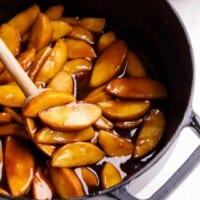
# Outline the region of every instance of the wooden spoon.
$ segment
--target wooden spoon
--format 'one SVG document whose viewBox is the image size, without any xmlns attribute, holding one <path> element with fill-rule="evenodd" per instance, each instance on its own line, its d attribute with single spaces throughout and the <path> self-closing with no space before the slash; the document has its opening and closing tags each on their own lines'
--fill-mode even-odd
<svg viewBox="0 0 200 200">
<path fill-rule="evenodd" d="M 0 37 L 0 59 L 2 63 L 3 63 L 5 67 L 10 73 L 19 86 L 27 97 L 35 95 L 39 93 L 39 90 L 32 81 L 26 73 L 22 68 L 10 51 L 6 45 Z"/>
</svg>

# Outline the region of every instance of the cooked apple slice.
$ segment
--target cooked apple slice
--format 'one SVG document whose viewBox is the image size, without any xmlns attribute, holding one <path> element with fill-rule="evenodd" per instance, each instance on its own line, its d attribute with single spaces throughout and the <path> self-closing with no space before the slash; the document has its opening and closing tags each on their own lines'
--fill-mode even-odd
<svg viewBox="0 0 200 200">
<path fill-rule="evenodd" d="M 151 103 L 149 102 L 151 101 L 136 101 L 126 100 L 128 101 L 122 100 L 106 100 L 108 101 L 98 102 L 98 104 L 101 108 L 104 115 L 112 119 L 123 121 L 126 120 L 131 120 L 136 119 L 142 116 L 147 113 L 147 112 L 150 108 Z"/>
<path fill-rule="evenodd" d="M 97 49 L 100 54 L 104 49 L 105 49 L 113 42 L 116 40 L 116 36 L 114 32 L 115 31 L 110 31 L 108 32 L 107 32 L 101 35 L 101 36 L 98 41 L 97 45 Z"/>
<path fill-rule="evenodd" d="M 19 138 L 10 137 L 10 136 L 6 138 L 5 147 L 5 167 L 7 180 L 9 188 L 11 193 L 14 197 L 18 197 L 23 195 L 27 193 L 29 190 L 32 182 L 35 164 L 33 155 L 29 145 L 25 145 L 27 144 L 22 142 L 24 141 L 17 139 Z"/>
<path fill-rule="evenodd" d="M 55 145 L 45 144 L 35 143 L 36 145 L 41 151 L 42 152 L 47 155 L 47 156 L 52 157 L 52 156 L 55 151 L 57 147 Z"/>
<path fill-rule="evenodd" d="M 49 19 L 45 14 L 41 13 L 39 13 L 31 29 L 31 33 L 29 38 L 28 47 L 29 48 L 36 48 L 34 49 L 39 50 L 46 46 L 51 40 L 52 38 L 52 27 Z"/>
<path fill-rule="evenodd" d="M 108 83 L 107 88 L 106 86 L 106 91 L 115 96 L 123 98 L 146 99 L 153 99 L 164 98 L 167 96 L 167 92 L 166 89 L 163 84 L 162 84 L 157 80 L 153 80 L 155 79 L 140 77 L 142 78 L 118 78 L 114 79 Z"/>
<path fill-rule="evenodd" d="M 85 60 L 87 59 L 80 58 L 78 59 L 73 59 L 66 62 L 66 64 L 65 64 L 63 69 L 69 73 L 72 74 L 84 71 L 90 71 L 92 69 L 92 65 L 91 61 Z"/>
<path fill-rule="evenodd" d="M 22 114 L 20 114 L 12 108 L 5 106 L 3 109 L 3 111 L 11 115 L 12 120 L 20 124 L 23 124 L 23 117 L 20 115 Z"/>
<path fill-rule="evenodd" d="M 95 127 L 100 130 L 109 130 L 113 129 L 114 126 L 113 123 L 103 116 L 101 116 L 94 124 Z"/>
<path fill-rule="evenodd" d="M 92 33 L 86 29 L 80 26 L 72 26 L 72 30 L 69 34 L 69 37 L 76 39 L 79 39 L 87 42 L 91 44 L 94 44 L 94 37 Z"/>
<path fill-rule="evenodd" d="M 83 187 L 80 180 L 76 174 L 73 170 L 68 168 L 64 168 L 50 167 L 50 173 L 52 181 L 56 191 L 61 199 L 66 199 L 74 197 L 80 197 L 85 195 L 83 188 Z"/>
<path fill-rule="evenodd" d="M 66 42 L 61 39 L 58 39 L 53 49 L 45 62 L 40 69 L 35 78 L 35 81 L 41 81 L 46 83 L 60 71 L 64 65 L 67 59 L 68 55 L 67 45 L 64 43 Z"/>
<path fill-rule="evenodd" d="M 35 5 L 34 5 L 19 13 L 10 20 L 9 21 L 8 23 L 17 29 L 18 29 L 19 32 L 21 36 L 26 33 L 35 21 L 40 11 L 40 10 L 39 6 Z"/>
<path fill-rule="evenodd" d="M 98 176 L 95 171 L 91 169 L 88 167 L 82 167 L 80 168 L 82 177 L 86 184 L 90 187 L 97 187 L 99 184 L 99 180 Z"/>
<path fill-rule="evenodd" d="M 135 128 L 139 126 L 144 122 L 144 118 L 140 118 L 135 120 L 129 121 L 118 121 L 113 125 L 117 128 L 124 129 L 131 129 Z"/>
<path fill-rule="evenodd" d="M 76 101 L 75 100 L 74 96 L 71 95 L 63 92 L 57 91 L 56 91 L 49 89 L 51 90 L 47 90 L 40 93 L 39 94 L 32 97 L 26 102 L 23 108 L 23 115 L 26 117 L 37 117 L 38 113 L 43 110 L 48 109 L 48 108 L 64 104 L 74 101 Z"/>
<path fill-rule="evenodd" d="M 51 164 L 54 167 L 76 167 L 88 165 L 97 163 L 99 161 L 104 157 L 104 153 L 100 148 L 93 144 L 88 142 L 73 142 L 75 143 L 70 143 L 63 146 L 56 150 L 52 157 Z"/>
<path fill-rule="evenodd" d="M 82 129 L 78 131 L 66 132 L 57 131 L 46 127 L 41 128 L 36 134 L 36 139 L 37 143 L 54 144 L 64 144 L 79 141 L 86 141 L 92 139 L 95 135 L 94 128 L 93 130 L 92 126 L 87 127 L 89 128 Z"/>
<path fill-rule="evenodd" d="M 66 39 L 66 43 L 68 48 L 68 56 L 70 59 L 81 58 L 87 58 L 92 59 L 96 58 L 96 54 L 92 46 L 86 42 L 81 40 L 71 39 Z"/>
<path fill-rule="evenodd" d="M 39 51 L 37 53 L 35 59 L 35 61 L 31 68 L 29 72 L 29 75 L 32 80 L 34 80 L 35 76 L 38 72 L 41 67 L 44 63 L 50 54 L 52 50 L 53 49 L 49 46 L 47 46 L 45 47 Z"/>
<path fill-rule="evenodd" d="M 25 96 L 20 88 L 15 84 L 7 84 L 5 85 L 1 85 L 0 88 L 0 104 L 5 106 L 16 107 L 22 107 L 24 103 L 25 99 Z"/>
<path fill-rule="evenodd" d="M 59 91 L 69 93 L 67 94 L 72 94 L 73 92 L 73 80 L 70 74 L 67 72 L 63 70 L 59 72 L 58 72 L 50 81 L 47 86 L 47 88 L 51 88 L 51 89 Z"/>
<path fill-rule="evenodd" d="M 134 77 L 143 77 L 147 76 L 147 73 L 143 62 L 142 61 L 136 53 L 131 50 L 129 50 L 127 54 L 127 65 L 126 72 L 129 76 Z"/>
<path fill-rule="evenodd" d="M 53 20 L 52 22 L 51 20 L 51 25 L 53 30 L 52 39 L 54 41 L 69 34 L 72 30 L 72 28 L 68 23 L 58 20 Z"/>
<path fill-rule="evenodd" d="M 108 94 L 105 90 L 106 85 L 102 85 L 104 86 L 100 86 L 91 91 L 84 99 L 85 102 L 91 103 L 95 103 L 108 100 L 112 98 L 112 97 L 109 93 Z"/>
<path fill-rule="evenodd" d="M 141 129 L 138 134 L 138 137 L 136 141 L 136 145 L 134 153 L 134 157 L 136 158 L 141 157 L 145 155 L 155 148 L 159 142 L 161 138 L 165 128 L 165 118 L 163 112 L 162 112 L 159 110 L 152 110 L 148 118 L 146 118 L 144 123 Z"/>
<path fill-rule="evenodd" d="M 54 129 L 62 131 L 79 130 L 87 127 L 93 124 L 101 115 L 101 109 L 97 106 L 93 104 L 85 103 L 69 103 L 69 104 L 58 106 L 53 107 L 48 109 L 49 110 L 44 110 L 39 113 L 39 117 L 42 121 L 45 124 Z"/>
<path fill-rule="evenodd" d="M 69 23 L 74 25 L 78 25 L 83 27 L 89 30 L 90 31 L 97 33 L 99 33 L 104 29 L 105 23 L 106 22 L 105 18 L 101 18 L 87 17 L 82 18 L 72 17 L 63 17 L 62 20 Z"/>
<path fill-rule="evenodd" d="M 35 171 L 35 172 L 32 185 L 33 197 L 35 199 L 52 199 L 54 191 L 54 189 L 51 183 L 47 178 L 44 173 L 41 167 L 37 167 Z"/>
<path fill-rule="evenodd" d="M 54 6 L 50 6 L 45 12 L 46 16 L 47 15 L 50 20 L 57 20 L 61 19 L 62 16 L 64 11 L 64 6 L 62 5 L 52 5 Z"/>
<path fill-rule="evenodd" d="M 20 36 L 18 30 L 12 26 L 8 24 L 2 24 L 0 27 L 0 37 L 5 43 L 14 56 L 18 55 L 20 51 Z"/>
<path fill-rule="evenodd" d="M 129 155 L 133 153 L 134 147 L 133 143 L 127 139 L 121 137 L 113 134 L 113 133 L 107 131 L 101 130 L 99 131 L 98 142 L 103 149 L 109 157 L 110 156 L 124 156 Z"/>
<path fill-rule="evenodd" d="M 126 43 L 122 40 L 116 40 L 106 48 L 106 50 L 102 52 L 102 54 L 98 57 L 96 62 L 92 71 L 90 82 L 90 86 L 92 87 L 96 87 L 101 85 L 109 81 L 121 72 L 123 68 L 123 64 L 126 57 L 127 48 Z"/>
<path fill-rule="evenodd" d="M 101 179 L 102 185 L 104 189 L 109 188 L 115 185 L 120 183 L 123 180 L 121 176 L 119 171 L 118 170 L 112 163 L 108 162 L 104 164 L 101 174 Z"/>
</svg>

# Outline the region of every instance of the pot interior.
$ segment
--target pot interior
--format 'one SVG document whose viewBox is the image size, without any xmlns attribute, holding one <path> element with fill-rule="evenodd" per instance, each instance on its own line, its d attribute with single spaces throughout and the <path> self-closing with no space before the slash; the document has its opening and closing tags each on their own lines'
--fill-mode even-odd
<svg viewBox="0 0 200 200">
<path fill-rule="evenodd" d="M 138 1 L 128 0 L 123 1 L 117 0 L 81 0 L 77 1 L 73 0 L 63 0 L 36 1 L 14 0 L 11 2 L 0 0 L 0 22 L 4 22 L 21 10 L 34 3 L 36 3 L 44 9 L 53 4 L 61 3 L 61 4 L 65 5 L 65 15 L 70 16 L 88 16 L 105 17 L 107 21 L 107 25 L 108 29 L 114 29 L 118 35 L 126 41 L 130 49 L 134 49 L 143 59 L 150 73 L 164 84 L 168 91 L 168 96 L 164 108 L 167 120 L 167 125 L 163 140 L 159 150 L 161 152 L 164 147 L 172 140 L 178 127 L 182 121 L 185 113 L 190 101 L 193 77 L 193 71 L 190 48 L 182 26 L 172 10 L 165 1 L 154 0 L 153 2 L 149 0 L 142 0 Z"/>
</svg>

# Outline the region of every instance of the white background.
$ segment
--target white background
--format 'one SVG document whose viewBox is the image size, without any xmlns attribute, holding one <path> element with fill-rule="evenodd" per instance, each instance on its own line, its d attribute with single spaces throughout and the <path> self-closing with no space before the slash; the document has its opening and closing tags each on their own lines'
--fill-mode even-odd
<svg viewBox="0 0 200 200">
<path fill-rule="evenodd" d="M 193 106 L 195 111 L 200 115 L 200 0 L 167 0 L 175 10 L 180 19 L 186 28 L 189 39 L 191 42 L 191 46 L 193 53 L 194 58 L 195 76 L 195 82 L 194 93 Z M 177 143 L 172 154 L 167 162 L 155 178 L 144 188 L 138 192 L 135 196 L 144 199 L 151 196 L 152 193 L 159 188 L 160 184 L 164 183 L 173 173 L 186 159 L 197 146 L 200 145 L 200 140 L 189 128 L 185 128 L 181 133 Z M 199 163 L 195 169 L 192 172 L 181 184 L 181 185 L 172 192 L 167 198 L 167 200 L 200 200 L 200 164 Z"/>
</svg>

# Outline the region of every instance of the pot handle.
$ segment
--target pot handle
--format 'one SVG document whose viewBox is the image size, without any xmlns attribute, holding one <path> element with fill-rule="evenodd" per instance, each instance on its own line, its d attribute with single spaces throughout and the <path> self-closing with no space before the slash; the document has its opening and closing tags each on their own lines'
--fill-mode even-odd
<svg viewBox="0 0 200 200">
<path fill-rule="evenodd" d="M 174 174 L 168 179 L 166 183 L 161 186 L 150 198 L 146 199 L 147 200 L 163 200 L 180 184 L 189 174 L 197 165 L 200 161 L 200 146 L 198 146 L 193 152 L 190 156 Z M 121 188 L 111 192 L 110 196 L 114 197 L 115 199 L 124 200 L 141 200 L 135 197 L 134 197 L 129 193 L 128 192 L 125 187 L 121 187 Z M 189 123 L 185 126 L 189 126 L 198 136 L 200 139 L 200 116 L 198 115 L 192 110 L 192 111 L 189 117 Z"/>
</svg>

